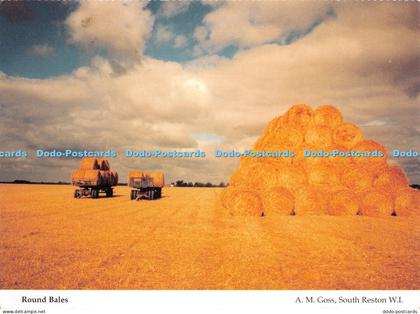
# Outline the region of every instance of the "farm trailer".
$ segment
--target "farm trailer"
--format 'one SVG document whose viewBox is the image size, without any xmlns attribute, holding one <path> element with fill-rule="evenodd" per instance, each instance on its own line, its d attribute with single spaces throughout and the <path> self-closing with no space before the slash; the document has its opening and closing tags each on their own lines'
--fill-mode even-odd
<svg viewBox="0 0 420 314">
<path fill-rule="evenodd" d="M 146 199 L 151 200 L 161 198 L 162 194 L 162 188 L 164 185 L 164 174 L 161 172 L 154 172 L 150 173 L 139 171 L 133 171 L 129 173 L 128 180 L 128 186 L 134 188 L 131 190 L 130 199 L 135 200 Z"/>
<path fill-rule="evenodd" d="M 89 196 L 93 198 L 98 198 L 101 192 L 105 193 L 106 197 L 113 197 L 113 186 L 116 186 L 118 182 L 118 173 L 110 170 L 108 161 L 103 159 L 89 158 L 82 159 L 80 170 L 73 171 L 72 176 L 72 185 L 80 187 L 74 191 L 74 198 L 80 198 L 85 196 Z"/>
</svg>

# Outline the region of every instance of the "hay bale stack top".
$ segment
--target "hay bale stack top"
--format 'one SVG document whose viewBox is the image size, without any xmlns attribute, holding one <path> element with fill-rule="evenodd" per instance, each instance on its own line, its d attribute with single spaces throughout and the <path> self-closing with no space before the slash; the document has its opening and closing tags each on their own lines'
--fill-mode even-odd
<svg viewBox="0 0 420 314">
<path fill-rule="evenodd" d="M 95 186 L 116 186 L 118 183 L 118 173 L 115 171 L 111 171 L 109 161 L 105 159 L 87 157 L 82 159 L 80 165 L 80 169 L 72 172 L 71 180 L 73 185 L 82 186 L 86 185 Z"/>
</svg>

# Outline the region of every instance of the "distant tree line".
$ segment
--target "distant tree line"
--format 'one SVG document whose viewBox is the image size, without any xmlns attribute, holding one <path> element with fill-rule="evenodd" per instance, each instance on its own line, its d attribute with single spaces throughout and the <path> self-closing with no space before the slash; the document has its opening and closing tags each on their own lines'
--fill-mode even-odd
<svg viewBox="0 0 420 314">
<path fill-rule="evenodd" d="M 199 182 L 194 182 L 196 183 L 190 182 L 185 182 L 182 180 L 178 180 L 176 181 L 171 183 L 171 186 L 182 187 L 226 187 L 226 184 L 223 182 L 218 183 L 220 184 L 214 184 L 210 182 L 205 183 Z"/>
</svg>

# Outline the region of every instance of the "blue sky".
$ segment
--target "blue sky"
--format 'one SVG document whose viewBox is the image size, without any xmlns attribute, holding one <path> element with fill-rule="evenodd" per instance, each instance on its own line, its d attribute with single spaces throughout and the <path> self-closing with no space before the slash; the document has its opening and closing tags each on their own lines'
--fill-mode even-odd
<svg viewBox="0 0 420 314">
<path fill-rule="evenodd" d="M 0 16 L 0 71 L 9 75 L 33 78 L 44 78 L 69 73 L 79 67 L 88 64 L 93 54 L 107 54 L 99 51 L 89 52 L 82 48 L 69 44 L 64 22 L 68 15 L 77 8 L 77 3 L 73 2 L 60 3 L 56 2 L 35 2 L 29 1 L 24 4 L 32 17 L 25 19 L 12 21 L 5 16 Z M 176 48 L 169 43 L 155 43 L 153 33 L 146 44 L 145 54 L 157 59 L 184 62 L 193 59 L 192 48 L 196 43 L 193 37 L 194 29 L 199 25 L 206 14 L 210 12 L 211 8 L 198 2 L 191 3 L 187 10 L 177 15 L 170 17 L 159 16 L 157 13 L 163 2 L 157 1 L 151 1 L 147 7 L 155 16 L 154 33 L 158 26 L 169 26 L 174 32 L 184 34 L 188 39 L 188 44 L 184 47 Z M 46 44 L 54 49 L 54 53 L 46 57 L 41 56 L 31 53 L 31 46 Z M 230 57 L 235 50 L 231 47 L 219 53 Z"/>
<path fill-rule="evenodd" d="M 12 76 L 18 76 L 30 78 L 45 78 L 69 73 L 81 66 L 87 65 L 94 55 L 106 55 L 106 51 L 95 50 L 90 52 L 79 46 L 70 44 L 64 21 L 79 5 L 75 2 L 47 2 L 29 1 L 24 4 L 28 16 L 24 19 L 18 15 L 14 20 L 5 14 L 0 14 L 0 71 Z M 166 17 L 158 13 L 164 2 L 158 1 L 151 1 L 147 6 L 154 16 L 155 20 L 152 33 L 147 41 L 144 54 L 150 57 L 166 61 L 187 62 L 197 57 L 193 52 L 193 48 L 197 45 L 197 41 L 194 37 L 194 32 L 197 27 L 202 24 L 203 19 L 213 8 L 198 1 L 192 2 L 187 9 L 173 16 Z M 175 47 L 173 42 L 156 42 L 156 35 L 157 29 L 165 27 L 175 34 L 181 34 L 187 38 L 186 44 L 181 47 Z M 277 44 L 288 45 L 311 32 L 321 23 L 323 19 L 318 19 L 303 31 L 291 31 L 273 42 Z M 218 51 L 211 52 L 228 58 L 233 57 L 238 50 L 237 46 L 229 45 Z M 33 45 L 46 45 L 52 49 L 48 56 L 33 53 Z M 324 18 L 335 16 L 332 8 Z"/>
<path fill-rule="evenodd" d="M 70 72 L 80 65 L 85 63 L 89 60 L 82 51 L 78 48 L 67 45 L 64 26 L 62 22 L 71 11 L 75 8 L 76 4 L 65 4 L 46 2 L 26 2 L 25 4 L 30 12 L 31 17 L 23 20 L 12 21 L 4 16 L 0 16 L 0 70 L 7 74 L 15 76 L 23 76 L 33 78 L 40 78 L 57 75 Z M 30 52 L 31 46 L 45 43 L 54 48 L 55 53 L 47 58 L 34 55 Z"/>
</svg>

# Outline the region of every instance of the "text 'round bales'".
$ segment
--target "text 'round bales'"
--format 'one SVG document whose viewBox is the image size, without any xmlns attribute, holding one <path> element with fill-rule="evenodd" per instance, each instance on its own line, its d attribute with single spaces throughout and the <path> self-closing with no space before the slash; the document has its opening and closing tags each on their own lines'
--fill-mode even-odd
<svg viewBox="0 0 420 314">
<path fill-rule="evenodd" d="M 308 215 L 329 215 L 400 216 L 419 215 L 420 192 L 410 188 L 407 177 L 402 169 L 395 165 L 390 165 L 387 160 L 387 151 L 383 145 L 371 139 L 365 139 L 362 130 L 355 124 L 345 121 L 339 110 L 332 105 L 322 105 L 314 110 L 306 104 L 299 104 L 292 107 L 283 115 L 271 120 L 253 146 L 251 150 L 292 150 L 296 155 L 292 158 L 277 157 L 258 158 L 246 157 L 240 159 L 240 168 L 233 173 L 228 186 L 221 194 L 222 205 L 232 216 Z M 303 155 L 304 150 L 332 152 L 336 150 L 343 153 L 335 156 L 321 157 L 307 157 Z"/>
</svg>

